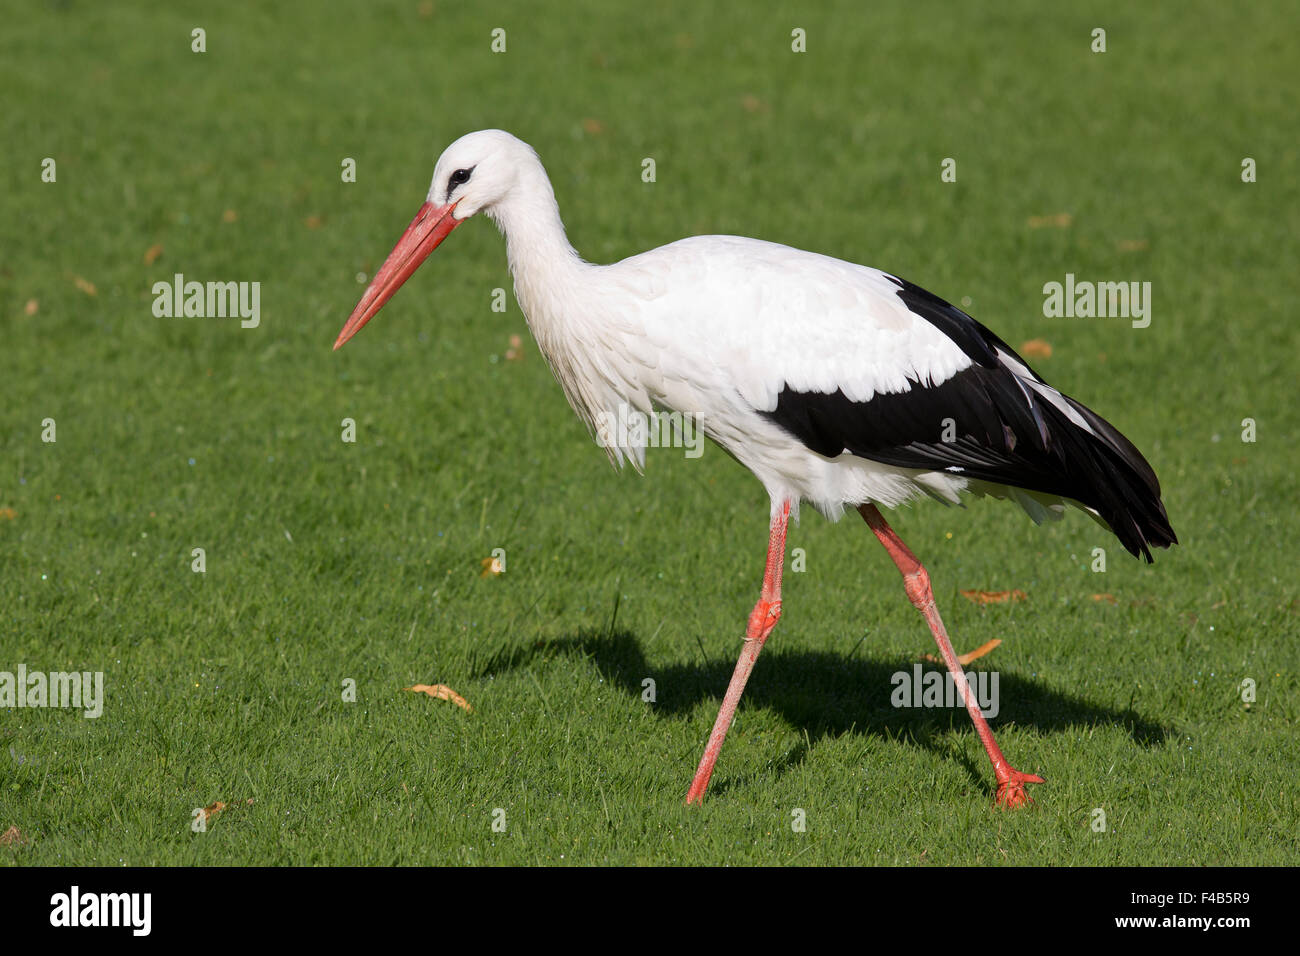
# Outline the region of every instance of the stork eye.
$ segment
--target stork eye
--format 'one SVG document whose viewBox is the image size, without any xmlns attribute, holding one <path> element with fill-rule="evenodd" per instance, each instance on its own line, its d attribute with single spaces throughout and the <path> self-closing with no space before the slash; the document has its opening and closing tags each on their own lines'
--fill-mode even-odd
<svg viewBox="0 0 1300 956">
<path fill-rule="evenodd" d="M 469 181 L 474 168 L 464 169 L 456 169 L 451 175 L 449 182 L 450 187 L 454 188 Z"/>
</svg>

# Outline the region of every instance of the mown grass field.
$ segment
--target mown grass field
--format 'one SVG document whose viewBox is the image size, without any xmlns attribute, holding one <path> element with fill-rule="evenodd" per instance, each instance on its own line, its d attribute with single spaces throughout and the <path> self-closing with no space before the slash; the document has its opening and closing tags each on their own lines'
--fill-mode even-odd
<svg viewBox="0 0 1300 956">
<path fill-rule="evenodd" d="M 98 720 L 65 710 L 0 708 L 0 830 L 21 834 L 0 848 L 0 864 L 1295 864 L 1300 858 L 1300 654 L 1297 650 L 1297 282 L 1296 11 L 1290 4 L 992 5 L 749 5 L 734 13 L 692 4 L 483 5 L 406 1 L 358 7 L 301 3 L 262 11 L 50 2 L 10 11 L 0 41 L 0 329 L 0 671 L 103 671 L 108 699 Z M 768 501 L 757 482 L 712 445 L 694 462 L 670 448 L 651 453 L 646 476 L 614 473 L 565 403 L 513 302 L 492 312 L 492 289 L 510 287 L 502 240 L 486 220 L 465 225 L 346 350 L 329 348 L 362 288 L 424 197 L 437 153 L 462 132 L 497 125 L 534 144 L 549 169 L 574 246 L 603 263 L 697 232 L 754 235 L 889 269 L 964 307 L 1011 343 L 1048 342 L 1037 371 L 1117 424 L 1153 461 L 1181 544 L 1145 567 L 1081 513 L 1041 529 L 1005 503 L 919 504 L 894 515 L 896 528 L 927 563 L 958 651 L 1002 640 L 976 667 L 1000 673 L 999 741 L 1016 767 L 1048 778 L 1026 812 L 992 809 L 992 774 L 964 712 L 892 708 L 891 676 L 934 648 L 886 556 L 858 519 L 829 524 L 809 509 L 790 537 L 807 570 L 787 573 L 784 616 L 756 669 L 703 809 L 681 806 L 761 581 Z M 1044 318 L 1042 286 L 1069 273 L 1081 279 L 1152 282 L 1152 321 Z M 186 278 L 261 282 L 261 323 L 153 316 L 153 282 Z M 402 690 L 414 683 L 450 685 L 475 711 Z M 1024 590 L 1022 603 L 977 606 L 962 589 Z M 196 834 L 191 812 L 220 801 L 228 807 Z M 480 575 L 494 548 L 506 549 L 506 573 Z M 791 52 L 791 29 L 806 29 L 807 53 Z M 1093 28 L 1107 29 L 1107 52 L 1091 52 Z M 1243 158 L 1257 160 L 1257 183 L 1242 183 Z M 942 159 L 956 159 L 957 182 L 941 182 Z M 356 183 L 341 182 L 343 158 L 356 159 Z"/>
</svg>

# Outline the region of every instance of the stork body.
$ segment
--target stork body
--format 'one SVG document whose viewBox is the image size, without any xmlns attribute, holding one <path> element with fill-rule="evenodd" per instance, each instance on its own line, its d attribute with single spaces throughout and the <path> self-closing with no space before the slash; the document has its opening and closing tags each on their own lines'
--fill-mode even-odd
<svg viewBox="0 0 1300 956">
<path fill-rule="evenodd" d="M 965 313 L 905 280 L 874 269 L 764 241 L 730 236 L 691 237 L 607 266 L 584 262 L 567 241 L 550 181 L 532 148 L 506 133 L 490 129 L 462 137 L 439 158 L 427 201 L 375 277 L 335 343 L 337 349 L 360 329 L 458 223 L 482 210 L 504 233 L 518 299 L 537 342 L 575 411 L 598 436 L 616 465 L 644 466 L 645 445 L 632 436 L 603 433 L 601 422 L 664 409 L 681 413 L 756 476 L 771 498 L 769 547 L 760 599 L 751 614 L 739 661 L 687 799 L 701 801 L 749 673 L 781 612 L 780 586 L 787 524 L 804 500 L 834 519 L 847 507 L 857 508 L 902 572 L 908 597 L 924 615 L 959 690 L 966 684 L 933 600 L 926 571 L 878 512 L 924 494 L 955 505 L 963 492 L 1012 499 L 1039 523 L 1075 504 L 1111 529 L 1135 556 L 1175 542 L 1152 470 L 1134 446 L 1098 415 L 1044 383 L 1011 348 Z M 1028 800 L 1023 784 L 1042 781 L 1007 765 L 973 699 L 966 706 L 995 768 L 998 803 L 1014 807 Z"/>
</svg>

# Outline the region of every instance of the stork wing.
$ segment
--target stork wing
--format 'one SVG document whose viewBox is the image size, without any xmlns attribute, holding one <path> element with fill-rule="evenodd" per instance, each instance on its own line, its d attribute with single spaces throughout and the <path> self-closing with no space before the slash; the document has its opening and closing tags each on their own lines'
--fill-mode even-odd
<svg viewBox="0 0 1300 956">
<path fill-rule="evenodd" d="M 1147 545 L 1166 546 L 1174 541 L 1153 470 L 1133 444 L 1100 416 L 1046 384 L 1009 345 L 960 309 L 909 282 L 880 271 L 773 244 L 731 237 L 698 237 L 646 255 L 671 252 L 671 281 L 655 314 L 690 317 L 689 339 L 712 374 L 733 386 L 750 406 L 816 453 L 831 459 L 845 453 L 899 467 L 945 472 L 1078 501 L 1101 516 L 1130 551 L 1150 556 Z M 689 289 L 690 301 L 675 301 Z"/>
</svg>

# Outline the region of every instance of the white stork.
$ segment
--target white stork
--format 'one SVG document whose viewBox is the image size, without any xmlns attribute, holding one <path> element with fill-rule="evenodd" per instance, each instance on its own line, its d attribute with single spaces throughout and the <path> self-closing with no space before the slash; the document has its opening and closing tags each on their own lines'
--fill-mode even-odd
<svg viewBox="0 0 1300 956">
<path fill-rule="evenodd" d="M 1134 556 L 1176 543 L 1154 472 L 1135 446 L 1100 416 L 1045 383 L 1005 342 L 951 304 L 889 273 L 773 243 L 728 235 L 687 238 L 608 266 L 584 262 L 567 240 L 552 187 L 534 149 L 505 131 L 483 130 L 460 137 L 439 157 L 426 201 L 373 279 L 336 339 L 335 350 L 357 333 L 455 227 L 478 212 L 486 213 L 504 234 L 517 297 L 536 340 L 577 415 L 592 429 L 632 410 L 648 416 L 661 408 L 691 416 L 705 434 L 752 472 L 771 496 L 770 538 L 760 599 L 750 615 L 740 656 L 686 801 L 701 802 L 747 679 L 781 612 L 781 582 L 787 525 L 804 500 L 833 520 L 849 505 L 857 509 L 899 568 L 908 598 L 924 615 L 994 767 L 997 804 L 1018 807 L 1029 800 L 1025 786 L 1043 779 L 1014 769 L 1004 758 L 972 695 L 934 602 L 927 572 L 878 511 L 924 495 L 956 504 L 962 492 L 1011 499 L 1039 523 L 1075 504 L 1109 528 Z M 644 432 L 634 429 L 622 436 L 601 435 L 615 465 L 644 466 Z"/>
</svg>

